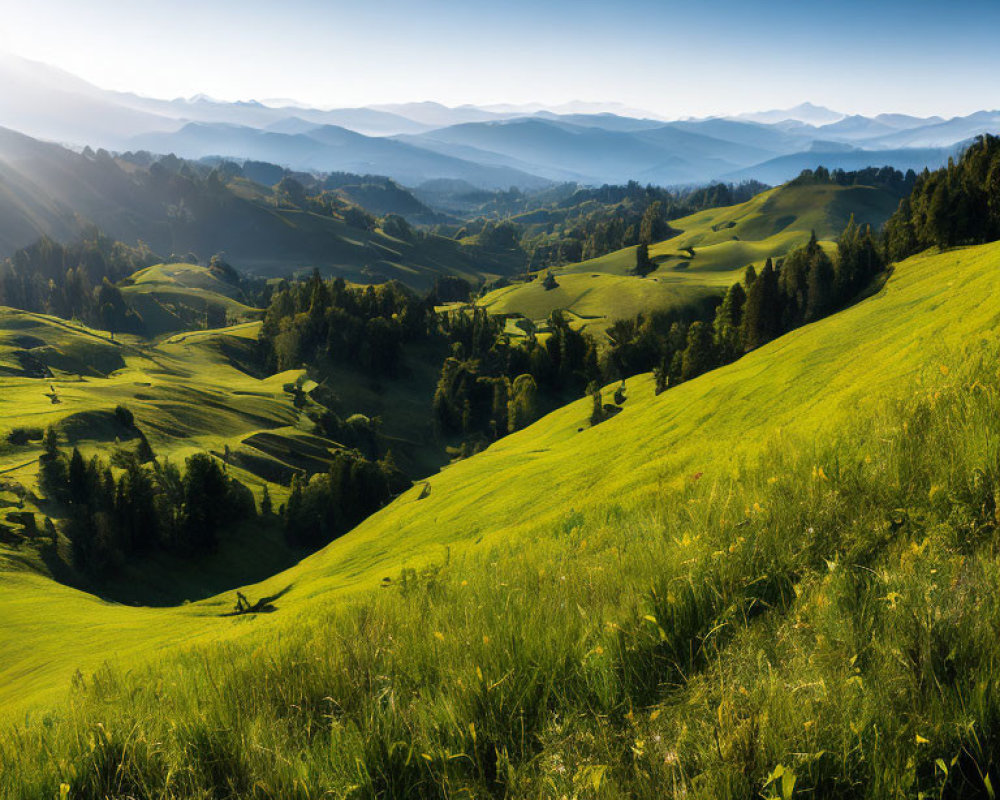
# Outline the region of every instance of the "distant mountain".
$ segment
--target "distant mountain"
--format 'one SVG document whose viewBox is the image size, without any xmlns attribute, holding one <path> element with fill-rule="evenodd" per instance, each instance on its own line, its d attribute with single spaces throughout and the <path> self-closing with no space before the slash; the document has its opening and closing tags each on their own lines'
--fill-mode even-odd
<svg viewBox="0 0 1000 800">
<path fill-rule="evenodd" d="M 529 117 L 497 122 L 471 123 L 449 127 L 414 136 L 398 137 L 402 141 L 459 157 L 506 165 L 556 180 L 574 180 L 584 183 L 623 183 L 633 179 L 642 182 L 673 184 L 705 181 L 722 172 L 768 159 L 789 150 L 791 139 L 779 131 L 769 138 L 766 130 L 740 128 L 738 123 L 732 123 L 732 134 L 738 141 L 710 136 L 698 130 L 698 123 L 679 123 L 631 126 L 616 124 L 616 129 L 571 124 L 562 118 Z M 724 122 L 716 125 L 716 132 L 723 132 Z M 755 136 L 759 143 L 749 143 Z"/>
<path fill-rule="evenodd" d="M 960 145 L 944 148 L 907 148 L 880 150 L 858 149 L 822 149 L 786 155 L 758 164 L 718 176 L 720 180 L 735 182 L 752 179 L 771 184 L 779 184 L 792 179 L 805 170 L 822 166 L 831 170 L 842 169 L 846 171 L 859 170 L 871 166 L 890 166 L 902 171 L 910 170 L 920 171 L 926 168 L 934 169 L 946 164 L 948 158 L 961 151 Z"/>
<path fill-rule="evenodd" d="M 400 115 L 372 108 L 349 108 L 325 110 L 298 106 L 271 106 L 255 101 L 230 103 L 200 96 L 190 99 L 158 100 L 125 93 L 109 93 L 116 101 L 125 106 L 179 121 L 192 121 L 208 123 L 226 123 L 235 125 L 269 129 L 292 117 L 314 126 L 331 125 L 343 126 L 366 135 L 379 136 L 403 133 L 417 133 L 433 127 Z"/>
<path fill-rule="evenodd" d="M 668 120 L 648 110 L 635 108 L 616 102 L 597 102 L 577 100 L 555 105 L 538 103 L 520 104 L 495 104 L 474 106 L 483 110 L 497 114 L 507 114 L 515 116 L 525 116 L 546 113 L 561 116 L 613 116 L 646 119 L 654 119 L 662 122 Z"/>
<path fill-rule="evenodd" d="M 152 133 L 132 138 L 129 148 L 196 159 L 212 156 L 247 158 L 271 162 L 299 170 L 338 171 L 387 175 L 404 184 L 415 185 L 434 178 L 456 178 L 484 188 L 532 188 L 545 185 L 547 180 L 508 167 L 485 165 L 430 151 L 399 140 L 367 136 L 333 125 L 318 126 L 300 133 L 280 133 L 243 126 L 220 124 L 190 123 L 174 133 Z"/>
<path fill-rule="evenodd" d="M 962 117 L 957 117 L 887 134 L 867 141 L 868 146 L 882 148 L 916 147 L 920 148 L 935 147 L 947 147 L 961 141 L 972 139 L 985 133 L 1000 134 L 1000 111 L 981 111 Z"/>
<path fill-rule="evenodd" d="M 767 124 L 773 124 L 788 120 L 800 122 L 810 125 L 819 126 L 836 122 L 845 117 L 845 114 L 807 102 L 789 109 L 777 109 L 768 111 L 747 113 L 736 115 L 732 118 L 736 119 Z"/>
<path fill-rule="evenodd" d="M 836 122 L 824 125 L 817 128 L 818 135 L 831 139 L 855 139 L 862 140 L 897 132 L 898 128 L 881 121 L 859 115 L 851 115 L 843 118 Z"/>
<path fill-rule="evenodd" d="M 299 171 L 381 174 L 410 187 L 437 180 L 463 181 L 479 189 L 537 189 L 553 181 L 588 185 L 636 181 L 663 185 L 700 184 L 723 176 L 746 175 L 773 183 L 794 176 L 797 163 L 815 166 L 818 155 L 838 158 L 827 166 L 884 164 L 917 168 L 938 164 L 940 152 L 984 133 L 1000 133 L 1000 111 L 982 111 L 948 120 L 889 113 L 873 116 L 849 115 L 807 102 L 794 107 L 725 117 L 665 122 L 652 113 L 614 103 L 572 102 L 559 105 L 529 104 L 449 107 L 433 101 L 335 109 L 310 108 L 291 100 L 225 102 L 201 94 L 187 99 L 163 100 L 103 90 L 61 70 L 13 56 L 0 56 L 0 125 L 42 139 L 81 148 L 85 145 L 115 151 L 142 150 L 194 159 L 217 157 L 265 162 Z M 23 207 L 13 219 L 51 218 L 52 209 Z M 33 194 L 28 191 L 23 202 L 30 205 Z"/>
<path fill-rule="evenodd" d="M 398 115 L 431 128 L 443 127 L 470 122 L 478 122 L 497 119 L 506 116 L 518 116 L 518 114 L 499 114 L 473 106 L 463 106 L 452 108 L 439 103 L 427 101 L 409 103 L 373 105 L 368 108 Z"/>
<path fill-rule="evenodd" d="M 128 138 L 137 134 L 158 130 L 171 130 L 180 126 L 176 120 L 148 111 L 126 107 L 114 101 L 107 93 L 64 71 L 39 63 L 0 53 L 0 125 L 43 139 L 71 144 L 116 147 Z"/>
<path fill-rule="evenodd" d="M 909 115 L 893 113 L 883 113 L 874 117 L 875 120 L 898 130 L 907 130 L 925 125 L 936 124 L 944 121 L 943 118 L 937 116 L 926 118 L 916 117 Z"/>
</svg>

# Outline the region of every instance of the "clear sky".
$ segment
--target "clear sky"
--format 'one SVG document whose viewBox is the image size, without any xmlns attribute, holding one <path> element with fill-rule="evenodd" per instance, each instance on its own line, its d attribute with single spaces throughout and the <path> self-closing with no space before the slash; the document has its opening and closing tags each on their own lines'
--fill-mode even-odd
<svg viewBox="0 0 1000 800">
<path fill-rule="evenodd" d="M 324 107 L 435 99 L 448 105 L 540 102 L 554 105 L 572 100 L 615 101 L 673 117 L 739 112 L 789 106 L 807 100 L 850 113 L 900 112 L 953 115 L 1000 106 L 1000 0 L 825 0 L 618 0 L 612 3 L 589 0 L 350 0 L 131 0 L 0 0 L 0 48 L 66 69 L 102 87 L 166 98 L 204 93 L 223 99 L 291 98 Z"/>
</svg>

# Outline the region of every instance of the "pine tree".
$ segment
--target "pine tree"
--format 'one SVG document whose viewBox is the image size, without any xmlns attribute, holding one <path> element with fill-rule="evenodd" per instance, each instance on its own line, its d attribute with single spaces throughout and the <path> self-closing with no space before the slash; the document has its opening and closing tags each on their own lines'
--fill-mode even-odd
<svg viewBox="0 0 1000 800">
<path fill-rule="evenodd" d="M 681 379 L 684 381 L 689 380 L 713 368 L 716 364 L 711 329 L 709 325 L 701 321 L 694 321 L 688 329 L 687 345 L 682 355 Z"/>
<path fill-rule="evenodd" d="M 74 447 L 70 460 L 68 475 L 68 493 L 70 501 L 75 505 L 86 505 L 90 496 L 87 473 L 87 468 L 79 449 Z"/>
<path fill-rule="evenodd" d="M 713 325 L 713 341 L 720 360 L 725 363 L 732 361 L 740 355 L 740 330 L 746 298 L 746 294 L 741 283 L 734 283 L 728 290 L 722 303 L 717 310 Z"/>
<path fill-rule="evenodd" d="M 43 441 L 43 452 L 39 459 L 39 470 L 40 484 L 44 491 L 57 499 L 64 499 L 66 492 L 67 474 L 65 462 L 59 449 L 59 437 L 54 427 L 50 426 L 46 429 Z"/>
<path fill-rule="evenodd" d="M 592 400 L 592 410 L 590 418 L 590 425 L 594 426 L 605 420 L 605 417 L 600 387 L 594 383 L 590 388 L 590 393 Z"/>
<path fill-rule="evenodd" d="M 769 258 L 760 274 L 753 282 L 748 290 L 740 332 L 743 351 L 749 351 L 762 345 L 779 335 L 781 324 L 781 308 L 776 275 L 774 271 L 772 262 Z"/>
<path fill-rule="evenodd" d="M 807 293 L 805 313 L 805 322 L 811 322 L 821 318 L 831 310 L 834 304 L 834 269 L 829 257 L 818 247 L 810 258 L 807 282 Z"/>
<path fill-rule="evenodd" d="M 643 277 L 650 273 L 653 269 L 653 264 L 649 256 L 648 243 L 642 242 L 636 247 L 636 263 L 633 271 L 635 275 Z"/>
</svg>

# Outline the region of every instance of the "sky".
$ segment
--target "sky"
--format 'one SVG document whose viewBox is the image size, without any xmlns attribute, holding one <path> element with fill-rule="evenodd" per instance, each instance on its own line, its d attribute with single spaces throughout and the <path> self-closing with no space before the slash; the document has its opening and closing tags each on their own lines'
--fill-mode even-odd
<svg viewBox="0 0 1000 800">
<path fill-rule="evenodd" d="M 785 108 L 807 100 L 848 113 L 896 112 L 951 116 L 1000 107 L 1000 0 L 864 0 L 700 0 L 492 0 L 350 0 L 173 0 L 166 2 L 103 0 L 0 0 L 0 49 L 60 67 L 101 87 L 166 99 L 203 93 L 223 100 L 290 98 L 319 108 L 430 100 L 450 105 L 536 102 L 552 105 L 578 100 L 620 103 L 671 118 Z"/>
</svg>

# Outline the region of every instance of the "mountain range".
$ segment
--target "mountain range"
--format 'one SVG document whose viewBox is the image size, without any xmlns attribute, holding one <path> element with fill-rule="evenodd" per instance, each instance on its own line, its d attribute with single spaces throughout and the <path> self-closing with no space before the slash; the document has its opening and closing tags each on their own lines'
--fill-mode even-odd
<svg viewBox="0 0 1000 800">
<path fill-rule="evenodd" d="M 982 111 L 950 119 L 899 114 L 847 115 L 815 104 L 723 117 L 666 121 L 651 113 L 612 104 L 575 102 L 560 106 L 446 106 L 432 101 L 353 108 L 317 109 L 290 101 L 219 101 L 205 96 L 167 100 L 103 90 L 59 69 L 9 55 L 0 57 L 0 126 L 78 148 L 88 146 L 116 151 L 147 151 L 193 159 L 212 157 L 261 160 L 304 171 L 382 174 L 410 187 L 441 179 L 462 180 L 480 189 L 536 189 L 550 182 L 574 182 L 585 185 L 636 181 L 661 185 L 683 185 L 749 179 L 778 183 L 816 166 L 850 169 L 870 165 L 914 169 L 940 166 L 974 136 L 1000 131 L 1000 111 Z"/>
</svg>

